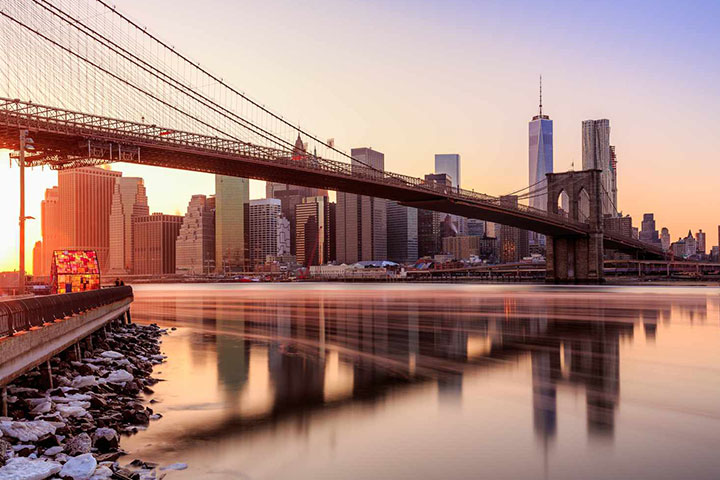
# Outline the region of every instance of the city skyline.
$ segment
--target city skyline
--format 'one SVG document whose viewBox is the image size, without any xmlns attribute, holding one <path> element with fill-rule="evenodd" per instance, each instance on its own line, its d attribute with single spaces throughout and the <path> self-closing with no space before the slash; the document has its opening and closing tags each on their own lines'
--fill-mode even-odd
<svg viewBox="0 0 720 480">
<path fill-rule="evenodd" d="M 530 39 L 537 26 L 521 31 L 534 11 L 519 12 L 519 8 L 501 12 L 495 4 L 486 5 L 488 20 L 480 19 L 479 8 L 454 2 L 442 10 L 424 3 L 392 34 L 382 31 L 374 41 L 389 42 L 392 65 L 369 56 L 375 62 L 369 80 L 393 71 L 399 75 L 383 78 L 383 86 L 358 84 L 343 73 L 351 73 L 344 57 L 338 59 L 338 75 L 326 75 L 322 82 L 325 102 L 320 110 L 313 95 L 299 95 L 330 66 L 318 66 L 314 54 L 322 52 L 312 37 L 299 40 L 311 47 L 306 58 L 294 58 L 285 64 L 301 82 L 267 82 L 280 67 L 260 63 L 251 77 L 218 62 L 230 47 L 212 35 L 210 18 L 181 3 L 171 9 L 162 0 L 148 8 L 171 10 L 167 18 L 154 17 L 148 27 L 162 37 L 180 41 L 179 26 L 193 25 L 203 45 L 179 42 L 176 46 L 245 90 L 322 136 L 334 136 L 346 151 L 356 145 L 368 145 L 386 153 L 386 169 L 420 177 L 431 170 L 434 153 L 454 150 L 464 157 L 463 184 L 468 188 L 498 196 L 526 185 L 526 118 L 536 110 L 536 74 L 543 73 L 545 104 L 555 120 L 555 171 L 580 168 L 580 121 L 592 118 L 608 118 L 612 123 L 612 137 L 621 158 L 618 175 L 620 209 L 634 217 L 637 226 L 644 212 L 655 212 L 658 227 L 668 227 L 674 240 L 689 230 L 717 231 L 713 185 L 720 173 L 718 163 L 710 161 L 720 145 L 710 128 L 718 99 L 701 96 L 716 82 L 718 70 L 701 68 L 704 57 L 719 42 L 705 15 L 668 4 L 650 19 L 654 27 L 641 36 L 631 36 L 626 28 L 646 17 L 647 11 L 608 4 L 608 20 L 591 20 L 572 6 L 561 4 L 539 14 L 551 24 L 562 22 L 564 30 L 547 38 L 548 46 L 567 46 L 564 55 L 549 53 L 530 62 Z M 123 175 L 144 177 L 151 211 L 182 215 L 192 194 L 212 192 L 213 176 L 120 164 Z M 409 46 L 396 36 L 434 17 L 428 13 L 436 13 L 439 26 L 464 14 L 463 29 L 445 36 L 433 28 L 419 45 L 435 42 L 425 61 L 436 67 L 447 65 L 462 73 L 440 83 L 439 92 L 420 110 L 411 105 L 426 82 L 439 80 L 434 74 L 416 84 L 407 80 L 418 65 L 404 58 Z M 7 151 L 0 155 L 0 183 L 10 200 L 0 219 L 8 226 L 0 237 L 6 246 L 0 258 L 1 270 L 17 268 L 17 169 L 8 170 Z M 588 80 L 587 73 L 592 59 L 582 57 L 580 48 L 569 46 L 588 25 L 615 33 L 604 46 L 592 42 L 593 61 L 605 60 L 609 67 Z M 45 189 L 56 185 L 53 172 L 28 171 L 27 214 L 39 218 L 39 204 Z M 466 41 L 479 47 L 478 56 L 490 58 L 491 76 L 452 56 L 439 56 Z M 370 4 L 351 19 L 353 25 L 363 26 L 371 15 L 382 14 L 384 23 L 402 20 L 395 3 L 384 6 Z M 274 41 L 254 52 L 236 51 L 229 55 L 238 66 L 258 55 L 295 55 Z M 685 121 L 673 123 L 672 143 L 654 119 L 668 113 Z M 301 18 L 329 28 L 342 7 L 337 5 L 322 18 L 311 20 L 308 12 L 298 11 Z M 39 237 L 39 220 L 28 221 L 27 260 L 31 266 L 33 244 Z M 689 37 L 669 43 L 672 23 L 681 19 Z M 490 34 L 503 27 L 511 28 L 496 46 L 485 43 Z M 338 43 L 353 52 L 362 43 L 340 34 Z M 376 96 L 377 102 L 357 102 L 350 89 Z M 145 5 L 130 0 L 123 8 L 136 17 Z M 252 34 L 263 25 L 253 27 L 236 40 L 255 45 Z M 262 198 L 263 182 L 251 182 L 251 198 Z M 282 17 L 273 28 L 288 27 L 298 19 Z M 492 20 L 498 25 L 485 34 L 481 27 Z M 691 41 L 702 35 L 704 48 Z M 509 39 L 516 40 L 516 48 L 509 48 Z M 708 247 L 718 242 L 711 234 Z M 291 4 L 284 11 L 298 13 Z M 410 86 L 400 95 L 394 90 Z M 678 62 L 688 67 L 679 71 Z M 379 115 L 384 109 L 393 115 Z"/>
</svg>

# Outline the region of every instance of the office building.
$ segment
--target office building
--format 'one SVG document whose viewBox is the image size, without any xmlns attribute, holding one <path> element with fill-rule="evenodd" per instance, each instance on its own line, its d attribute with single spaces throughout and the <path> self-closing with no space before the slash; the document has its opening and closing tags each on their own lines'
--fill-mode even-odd
<svg viewBox="0 0 720 480">
<path fill-rule="evenodd" d="M 553 172 L 553 122 L 548 115 L 543 114 L 542 107 L 542 77 L 540 80 L 540 92 L 539 113 L 533 117 L 529 124 L 529 178 L 530 194 L 529 205 L 534 208 L 542 210 L 547 210 L 547 193 L 538 193 L 547 186 L 546 181 L 546 175 Z"/>
<path fill-rule="evenodd" d="M 134 275 L 155 275 L 174 274 L 176 270 L 176 242 L 183 220 L 183 216 L 169 215 L 158 213 L 138 216 L 133 218 L 134 239 L 133 270 Z"/>
<path fill-rule="evenodd" d="M 41 240 L 36 241 L 33 247 L 32 254 L 33 262 L 32 273 L 34 277 L 37 277 L 45 275 L 41 271 L 43 262 L 42 258 L 43 254 L 43 244 Z"/>
<path fill-rule="evenodd" d="M 697 233 L 697 253 L 701 255 L 705 255 L 707 253 L 706 238 L 706 233 L 701 230 L 703 229 L 700 229 Z"/>
<path fill-rule="evenodd" d="M 266 198 L 273 198 L 281 200 L 281 211 L 283 216 L 289 221 L 290 227 L 290 250 L 293 256 L 297 253 L 295 244 L 296 228 L 295 209 L 298 204 L 302 203 L 304 198 L 320 196 L 328 196 L 327 190 L 318 188 L 308 187 L 276 182 L 266 182 Z M 292 160 L 300 162 L 305 161 L 308 156 L 305 145 L 298 134 L 292 153 Z"/>
<path fill-rule="evenodd" d="M 291 234 L 290 221 L 286 217 L 282 216 L 278 219 L 277 245 L 278 247 L 278 256 L 287 256 L 291 255 L 291 244 L 293 243 L 291 240 Z"/>
<path fill-rule="evenodd" d="M 389 260 L 398 263 L 410 263 L 415 262 L 418 258 L 418 210 L 415 208 L 403 206 L 394 201 L 387 201 L 387 251 Z"/>
<path fill-rule="evenodd" d="M 467 219 L 467 225 L 466 236 L 475 236 L 484 237 L 486 234 L 486 222 L 482 220 L 474 219 Z"/>
<path fill-rule="evenodd" d="M 439 212 L 422 209 L 418 209 L 418 255 L 420 258 L 425 257 L 431 257 L 442 252 L 442 233 L 441 226 L 446 214 Z M 452 188 L 452 179 L 449 174 L 442 173 L 440 174 L 428 174 L 424 176 L 425 183 L 441 189 L 448 188 Z"/>
<path fill-rule="evenodd" d="M 59 201 L 61 208 L 61 226 L 62 240 L 59 248 L 68 249 L 94 250 L 98 258 L 101 272 L 108 272 L 109 262 L 110 240 L 110 218 L 115 181 L 123 174 L 106 168 L 92 167 L 83 167 L 58 171 L 58 187 Z"/>
<path fill-rule="evenodd" d="M 133 242 L 132 218 L 149 214 L 149 209 L 145 186 L 142 178 L 132 177 L 120 177 L 115 181 L 110 218 L 110 242 L 109 275 L 121 275 L 131 273 L 133 262 L 132 256 L 134 251 Z"/>
<path fill-rule="evenodd" d="M 628 216 L 622 217 L 604 217 L 604 231 L 611 234 L 617 234 L 628 237 L 633 237 L 632 217 Z"/>
<path fill-rule="evenodd" d="M 336 222 L 336 248 L 337 262 L 351 264 L 359 261 L 382 260 L 387 259 L 387 201 L 383 199 L 337 191 Z M 365 166 L 384 171 L 384 155 L 370 148 L 356 148 L 351 150 L 353 168 L 361 168 Z"/>
<path fill-rule="evenodd" d="M 46 276 L 50 275 L 50 268 L 53 251 L 62 248 L 63 236 L 61 221 L 62 214 L 59 199 L 59 190 L 57 186 L 51 188 L 46 189 L 43 201 L 41 203 L 41 229 L 42 241 L 38 259 L 34 255 L 33 270 L 34 275 L 39 276 Z"/>
<path fill-rule="evenodd" d="M 670 247 L 671 241 L 670 233 L 669 232 L 668 228 L 664 227 L 661 230 L 660 238 L 661 244 L 661 246 L 664 251 L 668 251 Z"/>
<path fill-rule="evenodd" d="M 644 242 L 650 244 L 657 245 L 661 244 L 659 235 L 656 229 L 656 224 L 654 218 L 654 214 L 650 213 L 643 214 L 643 219 L 641 223 L 641 229 L 639 233 L 639 239 Z"/>
<path fill-rule="evenodd" d="M 264 264 L 268 256 L 277 256 L 281 254 L 278 248 L 278 223 L 282 217 L 281 208 L 281 200 L 273 198 L 252 200 L 251 199 L 249 207 L 250 256 L 250 262 L 253 267 Z"/>
<path fill-rule="evenodd" d="M 443 238 L 442 243 L 443 245 L 442 250 L 457 260 L 470 260 L 474 257 L 477 259 L 492 259 L 495 254 L 496 239 L 492 238 L 486 238 L 478 236 L 456 236 Z"/>
<path fill-rule="evenodd" d="M 209 274 L 215 271 L 215 196 L 208 197 L 201 194 L 191 196 L 176 242 L 176 273 L 191 275 Z"/>
<path fill-rule="evenodd" d="M 249 262 L 248 212 L 249 202 L 249 179 L 215 175 L 215 246 L 216 250 L 215 259 L 215 268 L 217 273 L 229 273 L 247 270 Z"/>
<path fill-rule="evenodd" d="M 587 120 L 582 122 L 582 170 L 595 169 L 601 170 L 602 198 L 602 210 L 604 215 L 618 216 L 617 203 L 617 161 L 614 148 L 610 144 L 610 127 L 608 118 L 598 120 Z"/>
<path fill-rule="evenodd" d="M 510 263 L 517 262 L 529 255 L 529 245 L 528 232 L 529 231 L 505 225 L 501 225 L 499 238 L 500 246 L 500 259 L 501 263 Z M 506 195 L 499 198 L 502 205 L 516 208 L 518 204 L 518 197 L 514 195 Z"/>
<path fill-rule="evenodd" d="M 326 196 L 304 198 L 303 203 L 296 205 L 296 255 L 297 263 L 302 266 L 321 265 L 328 262 L 329 255 L 330 220 L 329 209 L 329 202 Z"/>
<path fill-rule="evenodd" d="M 452 187 L 457 188 L 461 188 L 461 177 L 460 154 L 435 154 L 435 174 L 447 174 L 451 180 Z"/>
</svg>

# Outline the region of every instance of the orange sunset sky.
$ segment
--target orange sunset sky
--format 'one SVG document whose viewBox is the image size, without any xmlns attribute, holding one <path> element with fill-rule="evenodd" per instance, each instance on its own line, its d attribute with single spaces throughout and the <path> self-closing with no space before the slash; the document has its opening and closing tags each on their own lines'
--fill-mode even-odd
<svg viewBox="0 0 720 480">
<path fill-rule="evenodd" d="M 611 141 L 618 153 L 619 208 L 639 225 L 643 212 L 655 212 L 657 228 L 668 227 L 673 240 L 699 229 L 708 232 L 708 247 L 716 245 L 720 211 L 720 138 L 717 118 L 720 111 L 720 34 L 713 22 L 720 7 L 714 2 L 697 2 L 692 8 L 683 2 L 567 2 L 373 1 L 295 2 L 291 1 L 235 2 L 208 0 L 203 5 L 185 0 L 120 0 L 117 7 L 175 48 L 320 138 L 334 138 L 341 149 L 368 146 L 385 153 L 385 169 L 419 177 L 432 171 L 434 153 L 459 153 L 462 158 L 462 187 L 496 196 L 528 185 L 528 122 L 538 109 L 537 75 L 543 74 L 544 111 L 554 122 L 554 171 L 581 167 L 581 120 L 607 118 L 611 121 Z M 145 177 L 151 211 L 183 214 L 192 193 L 213 193 L 214 180 L 210 175 L 120 164 L 112 166 L 126 175 Z M 0 151 L 0 185 L 4 202 L 0 214 L 0 270 L 17 269 L 18 168 L 9 166 L 8 151 Z M 40 237 L 40 203 L 45 189 L 56 184 L 57 173 L 38 169 L 27 171 L 27 214 L 38 218 L 28 223 L 27 270 L 32 271 L 32 246 Z M 263 182 L 251 182 L 251 198 L 264 196 Z"/>
</svg>

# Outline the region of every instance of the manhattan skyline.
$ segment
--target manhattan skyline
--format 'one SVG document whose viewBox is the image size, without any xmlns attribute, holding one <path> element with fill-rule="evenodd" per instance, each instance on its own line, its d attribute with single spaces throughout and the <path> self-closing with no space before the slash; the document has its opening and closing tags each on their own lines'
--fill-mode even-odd
<svg viewBox="0 0 720 480">
<path fill-rule="evenodd" d="M 463 157 L 463 187 L 496 196 L 527 185 L 527 119 L 537 111 L 536 75 L 544 74 L 544 108 L 555 121 L 555 171 L 581 168 L 581 120 L 610 118 L 619 162 L 619 208 L 632 216 L 637 227 L 643 213 L 654 212 L 659 227 L 668 226 L 673 241 L 690 229 L 716 232 L 718 206 L 714 189 L 720 170 L 716 158 L 720 142 L 712 130 L 712 116 L 719 106 L 717 96 L 708 95 L 719 75 L 707 58 L 718 50 L 718 37 L 701 8 L 688 12 L 668 4 L 660 9 L 622 8 L 615 4 L 605 6 L 608 20 L 598 20 L 561 4 L 542 12 L 520 12 L 520 7 L 501 12 L 491 3 L 479 8 L 466 3 L 418 4 L 406 18 L 410 3 L 369 4 L 352 9 L 346 4 L 325 7 L 319 18 L 290 4 L 272 9 L 288 12 L 275 19 L 271 31 L 286 28 L 286 36 L 265 42 L 257 32 L 269 25 L 248 25 L 246 30 L 231 28 L 225 41 L 212 33 L 211 28 L 225 28 L 223 19 L 211 18 L 209 12 L 198 12 L 189 3 L 160 1 L 149 6 L 131 0 L 122 6 L 134 18 L 153 18 L 147 27 L 162 38 L 173 38 L 177 47 L 246 92 L 322 137 L 333 137 L 343 150 L 367 145 L 385 153 L 387 170 L 420 177 L 432 171 L 434 153 L 457 152 Z M 213 176 L 120 164 L 112 168 L 145 179 L 151 211 L 182 215 L 192 194 L 214 192 Z M 14 269 L 17 263 L 17 168 L 8 169 L 7 151 L 0 155 L 0 185 L 6 193 L 7 206 L 0 215 L 7 227 L 0 235 L 6 247 L 0 257 L 0 270 Z M 39 238 L 39 207 L 44 190 L 56 184 L 55 172 L 28 170 L 27 213 L 38 219 L 28 223 L 28 267 L 32 243 Z M 362 30 L 374 15 L 380 15 L 371 39 L 363 41 L 339 30 L 338 20 Z M 541 29 L 527 18 L 534 13 L 547 29 L 547 50 L 538 58 L 531 36 Z M 674 42 L 668 39 L 679 20 L 691 32 Z M 639 34 L 627 31 L 634 23 L 648 20 L 652 27 Z M 263 198 L 263 182 L 251 182 L 250 198 Z M 581 28 L 591 26 L 602 34 L 591 40 L 581 35 Z M 286 39 L 294 31 L 301 48 L 289 48 Z M 384 55 L 372 51 L 375 42 L 389 45 Z M 425 38 L 420 41 L 414 27 L 426 25 Z M 250 5 L 249 9 L 263 19 L 262 6 Z M 166 18 L 146 13 L 165 8 Z M 229 66 L 220 64 L 223 55 L 235 60 Z M 360 66 L 352 63 L 353 53 L 361 53 Z M 460 52 L 467 47 L 475 47 L 476 56 Z M 598 62 L 608 67 L 595 71 L 590 67 Z M 322 38 L 332 34 L 338 42 L 324 42 Z M 440 27 L 457 26 L 450 34 Z M 416 54 L 427 48 L 428 55 L 421 58 Z M 554 21 L 563 28 L 552 33 Z M 384 30 L 395 21 L 396 31 Z"/>
</svg>

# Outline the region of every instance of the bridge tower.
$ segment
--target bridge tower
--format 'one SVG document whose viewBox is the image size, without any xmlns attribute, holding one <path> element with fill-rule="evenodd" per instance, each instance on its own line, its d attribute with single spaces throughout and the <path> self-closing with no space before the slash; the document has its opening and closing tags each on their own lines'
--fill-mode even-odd
<svg viewBox="0 0 720 480">
<path fill-rule="evenodd" d="M 557 235 L 547 238 L 546 269 L 546 281 L 550 283 L 603 283 L 604 257 L 601 169 L 586 170 L 547 174 L 547 211 L 556 214 L 563 214 L 572 220 L 587 223 L 589 227 L 588 235 Z M 567 203 L 561 207 L 559 203 L 564 191 Z"/>
</svg>

